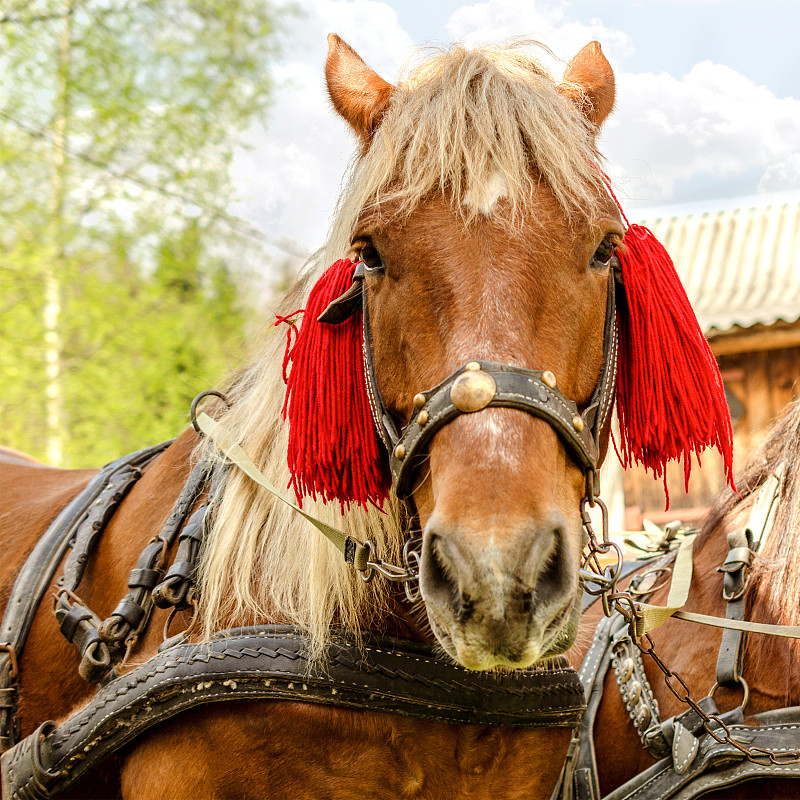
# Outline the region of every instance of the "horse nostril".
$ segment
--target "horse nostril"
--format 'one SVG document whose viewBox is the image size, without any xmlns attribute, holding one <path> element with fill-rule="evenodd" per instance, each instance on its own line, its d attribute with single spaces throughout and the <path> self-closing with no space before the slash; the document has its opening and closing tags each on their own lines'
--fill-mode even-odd
<svg viewBox="0 0 800 800">
<path fill-rule="evenodd" d="M 522 610 L 524 614 L 529 615 L 532 613 L 534 600 L 534 590 L 525 591 L 522 597 Z"/>
<path fill-rule="evenodd" d="M 535 601 L 540 602 L 546 602 L 550 599 L 560 596 L 571 584 L 569 559 L 567 555 L 568 549 L 565 545 L 566 530 L 564 525 L 558 524 L 551 529 L 552 544 L 546 560 L 539 570 L 535 580 Z"/>
<path fill-rule="evenodd" d="M 427 546 L 423 545 L 423 550 L 421 570 L 421 586 L 427 596 L 438 595 L 440 602 L 446 603 L 452 608 L 460 608 L 463 604 L 462 594 L 457 582 L 454 577 L 452 563 L 446 552 L 447 548 L 442 538 L 435 534 L 430 534 L 427 542 Z"/>
</svg>

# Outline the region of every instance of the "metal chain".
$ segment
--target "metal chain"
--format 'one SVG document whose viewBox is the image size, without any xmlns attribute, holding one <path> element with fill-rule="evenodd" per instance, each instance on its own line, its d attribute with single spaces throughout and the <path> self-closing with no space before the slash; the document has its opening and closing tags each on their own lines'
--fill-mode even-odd
<svg viewBox="0 0 800 800">
<path fill-rule="evenodd" d="M 764 748 L 746 745 L 735 739 L 730 727 L 716 714 L 706 712 L 693 698 L 686 682 L 681 675 L 667 666 L 657 653 L 649 632 L 640 637 L 636 632 L 636 621 L 643 617 L 638 601 L 631 593 L 618 591 L 617 586 L 623 559 L 621 548 L 610 540 L 608 530 L 608 513 L 605 505 L 599 498 L 586 496 L 581 503 L 581 520 L 588 540 L 583 555 L 580 573 L 586 591 L 601 598 L 605 615 L 609 617 L 616 611 L 626 619 L 631 639 L 643 654 L 650 656 L 663 674 L 667 687 L 680 702 L 688 706 L 699 716 L 706 731 L 716 742 L 733 747 L 748 761 L 764 766 L 800 763 L 800 750 L 777 752 Z M 599 506 L 602 513 L 602 538 L 598 541 L 587 507 Z M 605 556 L 612 552 L 616 555 L 616 564 L 603 568 L 598 556 Z M 594 589 L 586 584 L 594 584 Z"/>
<path fill-rule="evenodd" d="M 749 747 L 734 738 L 734 734 L 729 727 L 718 715 L 708 713 L 692 698 L 690 690 L 686 682 L 678 673 L 667 666 L 655 651 L 654 644 L 648 632 L 642 638 L 633 640 L 641 652 L 650 656 L 664 675 L 665 683 L 673 695 L 681 702 L 689 706 L 700 718 L 707 733 L 719 743 L 729 745 L 737 750 L 749 761 L 764 766 L 800 763 L 800 751 L 794 750 L 778 753 L 768 749 L 754 746 Z"/>
<path fill-rule="evenodd" d="M 610 540 L 608 525 L 608 511 L 604 502 L 597 497 L 588 496 L 583 498 L 580 511 L 583 528 L 588 540 L 584 550 L 580 575 L 587 593 L 600 597 L 605 615 L 610 616 L 615 611 L 621 613 L 633 628 L 634 621 L 642 616 L 635 598 L 628 592 L 618 591 L 617 586 L 622 567 L 623 555 L 621 548 Z M 598 540 L 587 507 L 600 507 L 602 517 L 602 538 Z M 606 556 L 611 553 L 615 555 L 616 562 L 603 568 L 598 556 Z M 591 588 L 589 584 L 594 584 L 596 588 Z"/>
</svg>

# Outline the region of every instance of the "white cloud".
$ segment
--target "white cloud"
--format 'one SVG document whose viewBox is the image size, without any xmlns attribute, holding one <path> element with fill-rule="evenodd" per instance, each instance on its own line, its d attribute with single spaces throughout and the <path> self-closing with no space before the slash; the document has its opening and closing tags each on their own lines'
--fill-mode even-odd
<svg viewBox="0 0 800 800">
<path fill-rule="evenodd" d="M 600 18 L 592 18 L 588 24 L 569 18 L 569 3 L 564 0 L 491 0 L 463 6 L 452 15 L 447 27 L 448 32 L 454 40 L 462 40 L 469 44 L 489 43 L 513 37 L 523 37 L 542 42 L 561 60 L 560 64 L 552 61 L 548 64 L 559 78 L 567 61 L 589 42 L 595 40 L 599 41 L 613 67 L 633 53 L 633 43 L 625 33 L 605 25 Z"/>
<path fill-rule="evenodd" d="M 800 150 L 800 99 L 780 98 L 729 67 L 705 61 L 698 64 L 680 79 L 665 73 L 622 74 L 618 76 L 618 110 L 607 124 L 604 136 L 610 171 L 625 189 L 633 202 L 642 205 L 688 200 L 728 193 L 732 185 L 742 195 L 762 190 L 800 188 L 797 154 Z"/>
<path fill-rule="evenodd" d="M 757 187 L 759 192 L 775 192 L 800 188 L 800 152 L 794 152 L 785 159 L 767 167 Z"/>
<path fill-rule="evenodd" d="M 333 111 L 325 89 L 323 69 L 327 50 L 326 35 L 335 31 L 357 50 L 369 65 L 389 79 L 393 79 L 403 62 L 412 54 L 412 43 L 400 26 L 395 12 L 388 4 L 369 0 L 301 0 L 302 17 L 291 23 L 285 42 L 285 57 L 273 70 L 277 87 L 274 106 L 266 129 L 253 132 L 251 149 L 239 154 L 234 165 L 234 177 L 242 201 L 235 211 L 255 222 L 271 237 L 293 239 L 309 250 L 316 249 L 324 240 L 342 176 L 356 143 L 345 124 Z"/>
</svg>

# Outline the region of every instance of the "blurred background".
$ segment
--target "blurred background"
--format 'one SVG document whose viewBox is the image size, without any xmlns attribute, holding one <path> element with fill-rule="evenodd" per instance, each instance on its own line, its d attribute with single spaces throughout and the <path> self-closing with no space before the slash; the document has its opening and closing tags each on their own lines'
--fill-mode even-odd
<svg viewBox="0 0 800 800">
<path fill-rule="evenodd" d="M 328 31 L 338 32 L 387 80 L 393 81 L 429 47 L 460 40 L 473 44 L 523 36 L 546 44 L 539 55 L 559 79 L 567 61 L 589 40 L 599 40 L 617 75 L 617 111 L 603 129 L 600 145 L 630 220 L 650 225 L 671 252 L 722 369 L 736 431 L 738 462 L 759 442 L 769 422 L 797 393 L 800 358 L 800 58 L 795 39 L 800 25 L 800 5 L 792 0 L 493 0 L 475 3 L 452 0 L 295 0 L 0 0 L 0 442 L 62 467 L 96 466 L 120 454 L 177 434 L 185 426 L 190 399 L 245 361 L 269 330 L 277 298 L 310 253 L 321 245 L 354 144 L 345 126 L 329 108 L 322 75 Z M 638 528 L 644 514 L 661 520 L 698 517 L 722 482 L 718 460 L 710 453 L 684 497 L 680 470 L 670 477 L 672 510 L 666 513 L 659 485 L 636 471 L 613 477 L 617 527 Z"/>
</svg>

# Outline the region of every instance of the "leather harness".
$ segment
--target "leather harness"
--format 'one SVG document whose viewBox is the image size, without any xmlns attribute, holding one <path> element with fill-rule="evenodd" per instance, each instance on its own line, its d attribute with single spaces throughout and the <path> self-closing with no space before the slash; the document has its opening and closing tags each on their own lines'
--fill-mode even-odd
<svg viewBox="0 0 800 800">
<path fill-rule="evenodd" d="M 716 738 L 693 708 L 664 721 L 660 717 L 659 707 L 644 669 L 641 652 L 632 642 L 627 621 L 619 612 L 600 620 L 579 671 L 588 707 L 573 736 L 563 772 L 551 800 L 601 800 L 594 743 L 594 725 L 603 694 L 604 681 L 609 669 L 613 669 L 623 702 L 644 747 L 658 762 L 601 799 L 608 800 L 690 800 L 708 792 L 758 778 L 800 778 L 800 759 L 781 760 L 779 754 L 800 751 L 800 706 L 777 709 L 752 716 L 746 725 L 743 712 L 749 692 L 740 668 L 744 635 L 740 630 L 724 629 L 717 660 L 715 688 L 697 704 L 706 712 L 721 719 L 741 743 L 775 753 L 776 760 L 765 758 L 763 762 L 749 761 L 739 749 Z M 729 551 L 719 571 L 723 574 L 723 596 L 727 603 L 726 618 L 733 621 L 745 619 L 745 596 L 753 553 L 761 550 L 770 532 L 779 500 L 781 470 L 765 480 L 745 527 L 728 534 Z M 630 588 L 642 597 L 655 590 L 643 588 L 647 575 L 660 575 L 670 568 L 675 556 L 674 550 L 657 560 L 626 562 L 622 573 L 629 574 L 648 568 L 633 577 Z M 741 704 L 731 711 L 720 713 L 713 698 L 717 685 L 745 690 Z M 585 611 L 597 598 L 588 594 L 583 605 Z"/>
<path fill-rule="evenodd" d="M 117 666 L 132 649 L 147 624 L 153 604 L 180 609 L 196 603 L 193 566 L 203 538 L 206 505 L 185 521 L 211 476 L 214 497 L 213 477 L 204 463 L 194 469 L 161 533 L 146 545 L 129 579 L 129 591 L 108 619 L 100 621 L 76 594 L 86 563 L 109 517 L 146 464 L 164 450 L 168 443 L 119 460 L 101 471 L 49 528 L 17 578 L 3 623 L 0 651 L 0 741 L 6 750 L 2 757 L 3 795 L 9 799 L 48 798 L 66 789 L 98 761 L 155 723 L 186 708 L 207 702 L 252 697 L 299 700 L 365 708 L 435 720 L 486 725 L 537 726 L 576 725 L 584 707 L 583 693 L 577 674 L 562 661 L 556 670 L 522 670 L 504 676 L 466 671 L 437 656 L 423 646 L 398 640 L 382 641 L 366 655 L 354 643 L 340 640 L 319 674 L 310 671 L 304 658 L 305 640 L 300 632 L 272 627 L 223 632 L 209 644 L 188 644 L 182 634 L 165 641 L 158 655 L 134 671 L 118 676 Z M 386 447 L 397 493 L 402 498 L 410 497 L 415 469 L 434 434 L 458 415 L 493 406 L 517 408 L 549 422 L 587 477 L 587 501 L 592 503 L 599 492 L 598 443 L 613 406 L 617 367 L 616 304 L 621 285 L 615 261 L 609 272 L 602 369 L 589 404 L 582 411 L 558 389 L 553 373 L 486 361 L 467 362 L 437 386 L 416 395 L 414 416 L 402 432 L 384 405 L 375 374 L 363 262 L 355 266 L 352 288 L 329 306 L 319 319 L 335 325 L 362 307 L 365 375 L 376 432 Z M 59 727 L 49 722 L 17 744 L 15 715 L 18 686 L 16 662 L 41 599 L 61 559 L 71 546 L 58 587 L 56 613 L 62 632 L 81 652 L 81 674 L 86 680 L 104 683 L 89 704 Z M 163 560 L 177 536 L 177 554 L 169 570 Z M 389 668 L 406 663 L 407 670 Z"/>
<path fill-rule="evenodd" d="M 576 672 L 559 656 L 547 670 L 531 669 L 502 674 L 469 671 L 440 656 L 430 645 L 364 634 L 361 644 L 337 634 L 322 664 L 308 663 L 308 638 L 296 629 L 270 625 L 219 632 L 210 642 L 189 642 L 185 632 L 164 640 L 156 657 L 121 675 L 119 670 L 147 624 L 153 605 L 182 609 L 196 604 L 195 563 L 205 530 L 206 504 L 191 512 L 210 481 L 212 503 L 219 474 L 202 462 L 193 469 L 160 533 L 146 544 L 129 578 L 129 591 L 106 620 L 99 620 L 76 594 L 86 564 L 106 523 L 144 468 L 168 447 L 166 443 L 122 458 L 103 468 L 63 511 L 40 540 L 16 580 L 2 625 L 5 644 L 0 650 L 0 713 L 2 792 L 4 800 L 46 800 L 62 793 L 109 755 L 156 724 L 188 708 L 211 702 L 257 699 L 291 700 L 365 709 L 451 723 L 527 727 L 575 726 L 584 708 L 583 691 Z M 17 661 L 40 602 L 65 554 L 63 574 L 58 582 L 56 613 L 63 634 L 78 647 L 83 679 L 101 684 L 96 695 L 79 711 L 58 726 L 48 720 L 20 742 L 16 710 L 19 688 Z M 178 540 L 172 565 L 165 563 L 166 551 Z"/>
<path fill-rule="evenodd" d="M 90 703 L 59 726 L 47 722 L 2 757 L 3 797 L 9 800 L 43 800 L 59 795 L 106 757 L 151 727 L 187 709 L 213 702 L 249 699 L 282 699 L 380 711 L 459 724 L 536 726 L 573 725 L 582 708 L 582 693 L 571 668 L 487 676 L 469 671 L 434 656 L 429 646 L 368 635 L 362 647 L 344 638 L 335 638 L 323 666 L 308 664 L 306 653 L 307 638 L 290 628 L 266 625 L 220 632 L 211 642 L 172 644 L 134 670 L 102 686 Z"/>
</svg>

